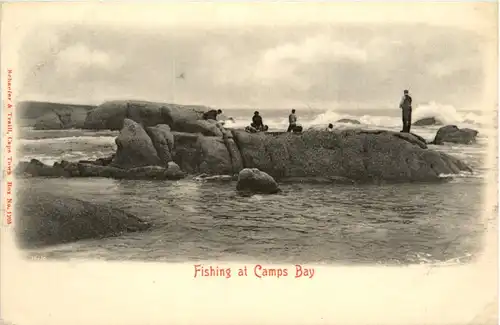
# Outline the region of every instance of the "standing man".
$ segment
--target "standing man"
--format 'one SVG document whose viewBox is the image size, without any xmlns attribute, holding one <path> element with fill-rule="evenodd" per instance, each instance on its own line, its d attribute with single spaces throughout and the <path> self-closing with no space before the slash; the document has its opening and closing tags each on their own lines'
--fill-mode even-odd
<svg viewBox="0 0 500 325">
<path fill-rule="evenodd" d="M 287 132 L 293 132 L 294 128 L 295 130 L 297 119 L 297 117 L 295 113 L 297 111 L 294 109 L 292 109 L 291 114 L 289 116 L 289 126 L 287 130 Z"/>
<path fill-rule="evenodd" d="M 412 104 L 412 99 L 410 95 L 408 90 L 404 90 L 404 94 L 399 105 L 402 110 L 402 112 L 403 130 L 400 132 L 404 132 L 409 133 L 410 131 L 411 126 Z"/>
</svg>

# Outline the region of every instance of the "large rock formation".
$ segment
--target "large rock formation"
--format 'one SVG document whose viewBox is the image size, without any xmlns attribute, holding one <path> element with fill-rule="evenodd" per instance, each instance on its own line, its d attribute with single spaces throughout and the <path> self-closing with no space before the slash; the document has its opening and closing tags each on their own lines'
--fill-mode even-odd
<svg viewBox="0 0 500 325">
<path fill-rule="evenodd" d="M 84 123 L 88 113 L 96 106 L 67 104 L 44 102 L 19 102 L 17 113 L 18 114 L 17 118 L 21 121 L 21 125 L 26 126 L 34 126 L 35 129 L 39 130 L 80 128 L 84 128 Z"/>
<path fill-rule="evenodd" d="M 15 227 L 20 246 L 26 248 L 33 248 L 71 242 L 84 239 L 95 239 L 113 236 L 117 236 L 126 232 L 144 231 L 152 225 L 136 217 L 121 210 L 102 205 L 98 205 L 80 200 L 32 190 L 21 190 L 16 201 L 16 222 Z"/>
<path fill-rule="evenodd" d="M 21 165 L 22 172 L 34 175 L 73 177 L 97 176 L 119 178 L 179 179 L 182 172 L 173 172 L 172 164 L 177 164 L 175 170 L 190 174 L 223 175 L 235 175 L 245 168 L 256 168 L 281 181 L 287 179 L 320 179 L 347 182 L 353 181 L 360 182 L 386 181 L 391 182 L 434 181 L 441 180 L 440 174 L 451 174 L 471 170 L 464 163 L 455 158 L 441 152 L 428 149 L 424 139 L 414 134 L 386 131 L 373 131 L 346 129 L 329 132 L 311 130 L 303 133 L 249 133 L 242 130 L 226 130 L 219 123 L 199 120 L 193 110 L 183 113 L 168 113 L 169 106 L 146 106 L 146 109 L 130 108 L 126 116 L 134 115 L 140 123 L 127 118 L 122 121 L 116 115 L 105 122 L 123 126 L 116 141 L 118 149 L 110 164 L 65 163 L 49 167 L 33 163 Z M 169 123 L 147 126 L 161 120 Z M 184 132 L 174 131 L 181 123 Z M 202 130 L 190 127 L 202 125 Z M 210 127 L 215 127 L 216 131 L 210 132 Z"/>
<path fill-rule="evenodd" d="M 449 125 L 442 127 L 438 130 L 434 140 L 432 144 L 440 145 L 446 142 L 450 143 L 469 144 L 475 142 L 478 131 L 472 129 L 466 128 L 460 129 L 454 125 Z"/>
<path fill-rule="evenodd" d="M 457 159 L 441 152 L 427 149 L 425 143 L 413 135 L 386 131 L 343 130 L 332 132 L 311 131 L 298 135 L 284 133 L 278 136 L 268 136 L 261 134 L 251 134 L 239 131 L 234 131 L 234 138 L 240 150 L 245 168 L 257 168 L 278 179 L 293 177 L 342 177 L 360 182 L 381 181 L 406 182 L 419 181 L 436 181 L 441 179 L 439 174 L 454 174 L 464 170 L 470 171 L 469 167 Z"/>
<path fill-rule="evenodd" d="M 124 169 L 137 167 L 150 166 L 161 166 L 162 162 L 159 156 L 151 138 L 141 125 L 129 119 L 124 119 L 124 125 L 119 135 L 115 140 L 117 147 L 116 155 L 111 163 L 111 166 Z"/>
<path fill-rule="evenodd" d="M 428 118 L 423 118 L 418 120 L 413 123 L 411 123 L 415 126 L 421 126 L 438 125 L 442 125 L 441 121 L 436 119 L 435 117 L 426 117 Z"/>
<path fill-rule="evenodd" d="M 246 168 L 241 170 L 238 176 L 238 180 L 236 189 L 240 192 L 244 193 L 267 194 L 274 194 L 280 191 L 278 184 L 276 182 L 270 175 L 255 168 Z"/>
<path fill-rule="evenodd" d="M 102 130 L 100 129 L 121 130 L 126 117 L 146 127 L 161 124 L 169 125 L 174 130 L 190 132 L 194 128 L 202 133 L 206 132 L 203 127 L 198 124 L 197 120 L 203 121 L 202 118 L 203 112 L 208 111 L 208 107 L 192 105 L 181 105 L 140 101 L 110 101 L 102 104 L 89 113 L 85 121 L 84 128 L 89 129 Z M 207 127 L 213 130 L 212 126 Z"/>
<path fill-rule="evenodd" d="M 123 128 L 116 139 L 117 151 L 112 157 L 101 158 L 96 161 L 81 161 L 77 163 L 64 161 L 48 166 L 35 159 L 28 162 L 22 162 L 17 166 L 16 173 L 22 175 L 53 177 L 107 177 L 119 179 L 179 179 L 185 176 L 184 170 L 189 172 L 194 171 L 187 168 L 180 169 L 172 158 L 175 153 L 174 142 L 174 136 L 167 125 L 159 125 L 148 128 L 148 133 L 140 124 L 125 118 Z M 197 146 L 194 151 L 199 155 L 204 158 L 211 168 L 217 168 L 212 166 L 212 160 L 207 158 L 211 153 L 207 150 L 199 152 Z M 211 137 L 211 139 L 224 143 L 222 138 Z M 198 135 L 192 135 L 198 142 Z M 179 153 L 186 147 L 180 148 Z M 193 162 L 198 162 L 189 157 Z M 201 170 L 197 166 L 196 171 Z M 201 141 L 205 140 L 202 136 Z"/>
</svg>

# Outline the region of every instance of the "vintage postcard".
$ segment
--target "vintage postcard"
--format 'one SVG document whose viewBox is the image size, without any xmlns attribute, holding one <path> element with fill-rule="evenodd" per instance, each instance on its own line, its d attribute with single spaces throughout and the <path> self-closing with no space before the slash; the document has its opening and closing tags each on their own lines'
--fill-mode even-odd
<svg viewBox="0 0 500 325">
<path fill-rule="evenodd" d="M 1 4 L 2 170 L 1 317 L 4 324 L 131 324 L 498 324 L 497 179 L 498 27 L 497 2 L 203 2 L 136 2 L 21 2 Z"/>
</svg>

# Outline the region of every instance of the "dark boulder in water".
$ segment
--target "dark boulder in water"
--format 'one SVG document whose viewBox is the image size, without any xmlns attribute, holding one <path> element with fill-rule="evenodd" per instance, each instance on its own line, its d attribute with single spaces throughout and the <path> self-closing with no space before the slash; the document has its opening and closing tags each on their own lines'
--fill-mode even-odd
<svg viewBox="0 0 500 325">
<path fill-rule="evenodd" d="M 475 142 L 478 131 L 472 129 L 466 128 L 460 129 L 454 125 L 449 125 L 442 127 L 438 130 L 434 140 L 431 144 L 441 145 L 445 143 L 470 144 Z"/>
<path fill-rule="evenodd" d="M 434 117 L 430 117 L 426 118 L 420 119 L 412 123 L 415 126 L 423 126 L 438 125 L 442 125 L 441 121 L 438 120 Z"/>
<path fill-rule="evenodd" d="M 359 124 L 361 123 L 357 120 L 351 119 L 341 119 L 336 122 L 337 123 L 342 123 L 355 124 Z"/>
<path fill-rule="evenodd" d="M 121 210 L 76 199 L 32 190 L 21 190 L 16 201 L 16 232 L 20 246 L 24 248 L 34 248 L 72 242 L 85 239 L 97 239 L 120 235 L 127 232 L 145 231 L 152 225 L 136 217 Z"/>
<path fill-rule="evenodd" d="M 263 172 L 256 168 L 246 168 L 241 170 L 238 176 L 237 187 L 236 186 L 237 191 L 244 193 L 253 194 L 274 194 L 280 191 L 279 187 L 276 181 L 267 173 Z"/>
</svg>

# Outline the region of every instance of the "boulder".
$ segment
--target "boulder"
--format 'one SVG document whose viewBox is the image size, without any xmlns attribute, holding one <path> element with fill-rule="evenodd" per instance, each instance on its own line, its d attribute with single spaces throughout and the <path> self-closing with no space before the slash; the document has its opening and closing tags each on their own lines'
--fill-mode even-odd
<svg viewBox="0 0 500 325">
<path fill-rule="evenodd" d="M 35 129 L 40 130 L 52 130 L 76 128 L 82 128 L 87 115 L 96 106 L 43 102 L 35 102 L 27 101 L 19 103 L 17 112 L 19 120 L 23 122 L 22 126 L 34 126 Z"/>
<path fill-rule="evenodd" d="M 232 148 L 234 157 L 232 157 L 226 146 L 226 142 L 230 143 L 233 139 L 224 139 L 219 137 L 207 136 L 203 136 L 199 134 L 195 134 L 178 132 L 173 132 L 175 144 L 173 159 L 180 167 L 184 171 L 190 174 L 206 173 L 212 175 L 219 174 L 232 174 L 234 167 L 239 168 L 238 171 L 243 167 L 237 164 L 241 161 L 235 152 L 237 149 L 235 144 Z"/>
<path fill-rule="evenodd" d="M 174 123 L 172 127 L 175 131 L 189 133 L 199 133 L 206 136 L 213 136 L 222 137 L 223 133 L 222 132 L 222 126 L 214 120 L 192 120 L 182 119 Z"/>
<path fill-rule="evenodd" d="M 441 145 L 446 142 L 448 143 L 469 144 L 475 142 L 478 131 L 472 129 L 466 128 L 460 129 L 454 125 L 449 125 L 442 127 L 438 130 L 434 140 L 431 144 Z"/>
<path fill-rule="evenodd" d="M 143 101 L 125 101 L 111 101 L 103 103 L 91 112 L 87 117 L 84 124 L 86 129 L 101 129 L 120 130 L 123 126 L 123 121 L 127 118 L 132 120 L 146 127 L 161 124 L 168 124 L 173 130 L 177 130 L 174 125 L 184 128 L 183 121 L 194 121 L 202 119 L 203 112 L 209 110 L 208 107 L 192 105 L 181 105 Z"/>
<path fill-rule="evenodd" d="M 60 129 L 64 129 L 64 126 L 58 115 L 55 112 L 51 111 L 45 114 L 36 120 L 34 127 L 37 130 L 49 130 Z"/>
<path fill-rule="evenodd" d="M 89 164 L 77 163 L 76 165 L 79 172 L 78 176 L 83 177 L 96 177 L 111 178 L 120 179 L 127 178 L 127 171 L 123 169 L 115 167 L 109 166 L 110 165 L 105 166 L 94 164 Z"/>
<path fill-rule="evenodd" d="M 181 169 L 175 162 L 172 161 L 168 163 L 166 174 L 165 174 L 167 179 L 174 180 L 181 179 L 185 177 L 185 174 Z"/>
<path fill-rule="evenodd" d="M 426 144 L 417 136 L 388 131 L 368 131 L 351 129 L 331 132 L 311 131 L 296 135 L 284 133 L 276 136 L 267 136 L 263 134 L 253 134 L 242 131 L 233 131 L 235 140 L 240 150 L 245 168 L 256 168 L 267 173 L 278 180 L 285 178 L 340 177 L 359 182 L 385 181 L 394 182 L 440 181 L 440 174 L 454 174 L 460 171 L 471 171 L 466 165 L 453 157 L 437 151 L 426 149 Z"/>
<path fill-rule="evenodd" d="M 117 146 L 117 151 L 115 156 L 110 165 L 114 167 L 125 169 L 147 166 L 161 166 L 162 164 L 152 140 L 141 125 L 129 119 L 125 119 L 123 127 L 115 141 Z"/>
<path fill-rule="evenodd" d="M 163 167 L 159 166 L 142 166 L 144 167 L 139 167 L 127 169 L 123 177 L 125 179 L 134 179 L 155 180 L 153 179 L 159 180 L 163 180 L 167 179 L 167 169 Z"/>
<path fill-rule="evenodd" d="M 231 161 L 232 169 L 233 174 L 237 174 L 238 172 L 244 168 L 244 166 L 241 154 L 238 147 L 236 143 L 232 137 L 232 131 L 231 133 L 231 138 L 224 137 L 223 139 Z"/>
<path fill-rule="evenodd" d="M 101 130 L 105 129 L 114 130 L 121 130 L 123 127 L 123 123 L 127 115 L 127 108 L 126 104 L 120 105 L 114 103 L 116 102 L 107 102 L 100 105 L 95 109 L 89 113 L 84 123 L 84 129 Z"/>
<path fill-rule="evenodd" d="M 176 132 L 172 132 L 174 137 L 175 147 L 172 153 L 173 160 L 181 169 L 183 171 L 189 174 L 197 174 L 200 158 L 199 159 L 200 154 L 198 144 L 198 138 L 201 136 L 198 134 L 193 134 Z"/>
<path fill-rule="evenodd" d="M 92 203 L 68 197 L 58 196 L 44 192 L 31 190 L 21 190 L 16 201 L 16 228 L 17 237 L 21 247 L 26 248 L 36 248 L 51 245 L 73 242 L 84 239 L 98 239 L 113 236 L 118 236 L 124 233 L 147 230 L 151 225 L 140 219 L 119 209 Z"/>
<path fill-rule="evenodd" d="M 60 162 L 55 162 L 53 165 L 53 169 L 56 170 L 60 170 L 60 172 L 58 176 L 67 177 L 77 177 L 81 176 L 80 171 L 77 164 L 63 160 L 59 163 Z"/>
<path fill-rule="evenodd" d="M 357 120 L 351 119 L 341 119 L 336 122 L 336 123 L 340 123 L 355 124 L 359 124 L 361 123 Z"/>
<path fill-rule="evenodd" d="M 146 131 L 150 138 L 151 138 L 152 142 L 163 165 L 167 166 L 168 163 L 172 161 L 172 152 L 174 148 L 174 137 L 169 126 L 165 124 L 161 124 L 151 127 L 147 127 Z"/>
<path fill-rule="evenodd" d="M 216 137 L 205 137 L 198 137 L 199 157 L 199 166 L 198 171 L 201 173 L 212 173 L 217 170 L 217 174 L 223 175 L 225 174 L 233 174 L 233 160 L 226 146 L 224 139 Z"/>
<path fill-rule="evenodd" d="M 16 169 L 16 174 L 24 176 L 43 177 L 98 177 L 120 179 L 127 179 L 170 180 L 177 180 L 185 177 L 185 173 L 180 169 L 178 165 L 173 162 L 169 162 L 166 168 L 161 166 L 144 166 L 127 169 L 123 169 L 106 165 L 107 166 L 91 163 L 75 163 L 63 161 L 54 163 L 54 166 L 48 166 L 34 159 L 30 162 L 20 162 Z"/>
<path fill-rule="evenodd" d="M 241 170 L 238 176 L 237 186 L 236 187 L 237 191 L 242 192 L 260 194 L 274 194 L 280 191 L 279 187 L 275 180 L 267 173 L 263 172 L 256 168 L 246 168 Z"/>
<path fill-rule="evenodd" d="M 411 123 L 415 126 L 422 126 L 437 125 L 441 125 L 442 123 L 434 117 L 426 117 L 428 118 L 423 118 L 418 120 L 413 123 Z"/>
<path fill-rule="evenodd" d="M 36 159 L 31 159 L 30 162 L 21 162 L 16 166 L 15 173 L 18 176 L 48 177 L 71 177 L 71 174 L 62 167 L 60 163 L 57 163 L 53 166 L 49 166 L 43 163 Z"/>
<path fill-rule="evenodd" d="M 60 107 L 58 108 L 54 108 L 52 111 L 48 112 L 36 120 L 34 127 L 37 130 L 54 130 L 61 129 L 82 128 L 87 115 L 88 111 L 83 109 L 75 109 L 68 107 Z"/>
</svg>

